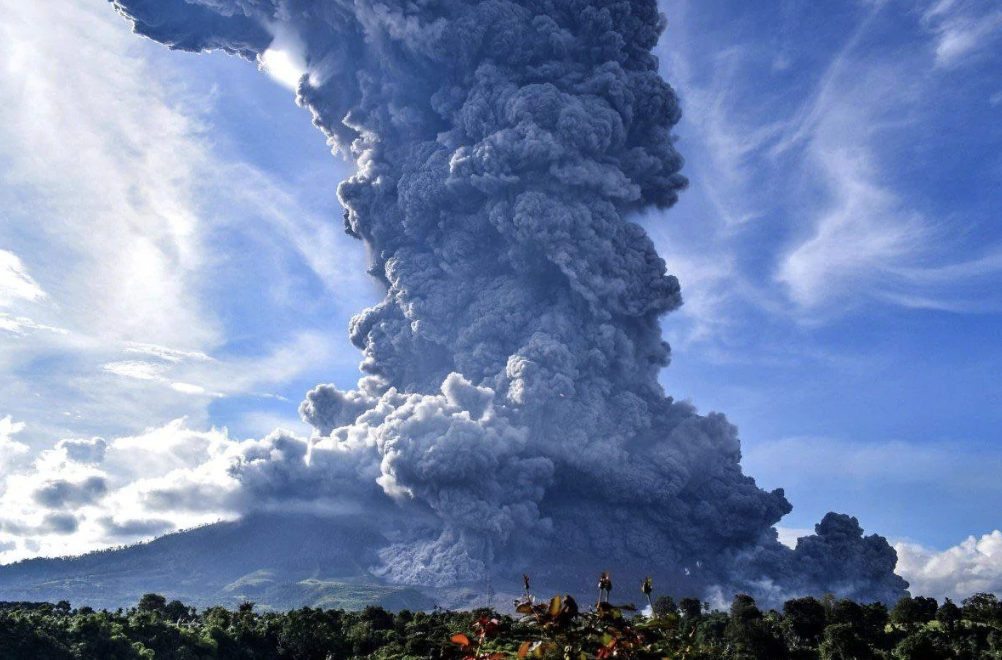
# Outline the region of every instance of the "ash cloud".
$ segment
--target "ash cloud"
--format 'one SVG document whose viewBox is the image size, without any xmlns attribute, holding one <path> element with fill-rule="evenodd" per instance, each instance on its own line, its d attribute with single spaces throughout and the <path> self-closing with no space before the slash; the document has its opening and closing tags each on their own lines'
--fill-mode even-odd
<svg viewBox="0 0 1002 660">
<path fill-rule="evenodd" d="M 682 304 L 679 285 L 632 214 L 673 205 L 687 184 L 671 130 L 681 117 L 676 92 L 660 77 L 653 49 L 665 24 L 653 0 L 115 0 L 114 5 L 143 35 L 184 51 L 220 49 L 252 59 L 262 56 L 279 28 L 303 45 L 307 69 L 296 94 L 335 149 L 355 159 L 358 171 L 338 187 L 346 231 L 368 245 L 371 274 L 387 288 L 384 301 L 352 318 L 349 338 L 363 353 L 359 386 L 348 393 L 322 384 L 309 393 L 299 412 L 318 432 L 309 445 L 280 434 L 243 446 L 229 473 L 252 501 L 333 501 L 385 517 L 388 540 L 375 571 L 392 581 L 435 586 L 519 574 L 528 567 L 552 582 L 581 579 L 601 567 L 638 577 L 652 571 L 679 587 L 749 591 L 764 597 L 833 591 L 863 599 L 895 600 L 908 585 L 893 574 L 895 553 L 880 536 L 864 537 L 854 519 L 831 514 L 793 551 L 778 543 L 773 525 L 792 509 L 782 490 L 764 491 L 742 472 L 737 431 L 722 414 L 699 415 L 692 406 L 665 395 L 656 377 L 671 359 L 658 319 Z"/>
</svg>

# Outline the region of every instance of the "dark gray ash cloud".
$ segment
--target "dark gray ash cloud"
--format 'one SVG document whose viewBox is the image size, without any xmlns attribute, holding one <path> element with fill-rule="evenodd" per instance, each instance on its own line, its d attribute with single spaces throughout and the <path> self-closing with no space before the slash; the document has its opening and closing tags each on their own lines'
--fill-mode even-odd
<svg viewBox="0 0 1002 660">
<path fill-rule="evenodd" d="M 779 544 L 773 526 L 792 509 L 782 490 L 764 491 L 741 471 L 738 431 L 721 414 L 699 415 L 692 406 L 666 396 L 656 378 L 671 358 L 658 321 L 682 303 L 680 286 L 633 215 L 645 209 L 671 207 L 687 184 L 672 132 L 681 115 L 676 93 L 661 77 L 652 51 L 665 25 L 654 0 L 114 0 L 141 34 L 184 51 L 220 49 L 252 59 L 263 53 L 279 30 L 297 36 L 309 69 L 297 92 L 334 148 L 354 159 L 359 169 L 339 187 L 346 231 L 366 243 L 372 258 L 369 272 L 387 288 L 385 300 L 351 319 L 350 339 L 363 353 L 358 389 L 346 392 L 325 384 L 311 391 L 299 411 L 321 436 L 308 445 L 278 433 L 247 450 L 230 472 L 245 486 L 241 496 L 265 502 L 327 500 L 353 503 L 385 519 L 389 541 L 375 570 L 392 581 L 431 585 L 481 580 L 488 574 L 512 579 L 528 568 L 557 584 L 609 567 L 630 579 L 652 572 L 679 588 L 743 590 L 768 598 L 833 591 L 865 599 L 894 600 L 907 585 L 893 573 L 895 553 L 881 537 L 864 537 L 854 519 L 831 514 L 793 551 Z"/>
</svg>

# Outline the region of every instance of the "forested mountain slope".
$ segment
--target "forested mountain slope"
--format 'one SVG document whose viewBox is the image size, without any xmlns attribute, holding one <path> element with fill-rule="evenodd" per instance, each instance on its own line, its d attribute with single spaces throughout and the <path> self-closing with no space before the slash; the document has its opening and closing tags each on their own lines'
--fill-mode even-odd
<svg viewBox="0 0 1002 660">
<path fill-rule="evenodd" d="M 345 607 L 351 609 L 374 603 L 391 609 L 432 607 L 437 603 L 416 589 L 385 585 L 367 570 L 376 561 L 370 548 L 378 546 L 377 533 L 367 527 L 357 518 L 320 518 L 311 516 L 255 515 L 235 522 L 225 522 L 168 535 L 147 543 L 68 558 L 34 559 L 0 567 L 0 600 L 12 601 L 65 600 L 98 608 L 116 608 L 134 604 L 145 592 L 159 592 L 196 606 L 236 604 L 250 599 L 267 608 L 282 609 L 304 606 Z"/>
</svg>

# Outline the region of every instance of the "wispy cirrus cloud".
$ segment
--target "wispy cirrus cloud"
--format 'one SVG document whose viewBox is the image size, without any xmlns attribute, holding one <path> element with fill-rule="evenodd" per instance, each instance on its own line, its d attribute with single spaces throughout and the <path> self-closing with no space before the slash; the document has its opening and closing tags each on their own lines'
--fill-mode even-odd
<svg viewBox="0 0 1002 660">
<path fill-rule="evenodd" d="M 32 277 L 28 273 L 26 267 L 17 255 L 9 251 L 0 249 L 0 308 L 8 307 L 15 301 L 25 300 L 30 301 L 37 301 L 45 298 L 46 294 Z"/>
<path fill-rule="evenodd" d="M 212 361 L 212 358 L 200 351 L 185 351 L 153 344 L 131 343 L 124 348 L 125 353 L 155 357 L 170 363 L 176 363 L 188 360 L 205 361 Z"/>
<path fill-rule="evenodd" d="M 948 68 L 959 66 L 969 59 L 978 55 L 981 50 L 991 47 L 1002 35 L 1002 12 L 997 3 L 986 0 L 938 0 L 925 11 L 922 17 L 923 24 L 934 36 L 934 46 L 933 50 L 937 66 Z"/>
<path fill-rule="evenodd" d="M 296 185 L 227 149 L 227 133 L 215 129 L 210 140 L 216 90 L 181 85 L 168 55 L 131 35 L 129 28 L 102 0 L 57 0 L 47 5 L 0 0 L 0 139 L 0 200 L 7 216 L 0 226 L 0 398 L 18 418 L 30 422 L 23 441 L 36 448 L 50 447 L 54 438 L 80 432 L 121 433 L 184 415 L 207 423 L 209 404 L 221 396 L 265 395 L 309 370 L 346 364 L 332 348 L 348 343 L 340 334 L 315 332 L 310 314 L 330 314 L 334 290 L 347 309 L 359 309 L 370 296 L 363 251 L 342 234 L 337 207 L 325 215 L 303 199 Z"/>
<path fill-rule="evenodd" d="M 1 239 L 23 255 L 31 251 L 37 279 L 59 309 L 55 313 L 76 333 L 130 341 L 145 339 L 173 345 L 199 345 L 218 341 L 218 325 L 190 293 L 205 255 L 199 219 L 200 176 L 210 154 L 196 113 L 169 100 L 168 88 L 106 16 L 102 3 L 63 3 L 58 21 L 51 20 L 53 7 L 5 1 L 2 45 L 4 102 L 0 111 L 0 155 L 5 165 L 2 194 L 11 213 Z M 43 231 L 27 231 L 28 216 Z"/>
<path fill-rule="evenodd" d="M 871 81 L 830 81 L 830 85 L 848 85 L 807 115 L 802 147 L 788 146 L 811 167 L 802 179 L 809 196 L 817 196 L 819 201 L 803 204 L 803 229 L 794 229 L 794 238 L 779 259 L 774 277 L 785 289 L 790 300 L 802 311 L 823 310 L 837 303 L 856 304 L 896 285 L 891 276 L 894 269 L 913 264 L 924 257 L 934 230 L 932 223 L 906 203 L 884 176 L 878 136 L 874 130 L 892 110 L 886 104 L 887 98 L 873 98 L 869 91 L 894 76 L 888 72 L 873 72 Z"/>
<path fill-rule="evenodd" d="M 220 322 L 204 304 L 199 279 L 208 262 L 202 218 L 203 180 L 212 155 L 196 108 L 181 101 L 173 83 L 152 68 L 128 33 L 120 31 L 104 2 L 58 2 L 47 5 L 0 0 L 0 62 L 0 200 L 7 214 L 0 228 L 0 246 L 19 259 L 5 258 L 8 283 L 13 270 L 21 295 L 18 307 L 0 320 L 7 333 L 0 332 L 0 397 L 20 419 L 30 420 L 27 443 L 42 442 L 45 434 L 66 432 L 75 418 L 61 412 L 82 411 L 78 423 L 145 423 L 122 414 L 119 389 L 101 387 L 101 364 L 124 343 L 143 342 L 206 350 L 223 342 Z M 146 402 L 153 414 L 164 405 L 151 396 Z M 23 263 L 32 265 L 29 277 Z"/>
<path fill-rule="evenodd" d="M 23 336 L 32 331 L 38 330 L 66 334 L 64 329 L 38 323 L 28 316 L 10 312 L 16 310 L 23 310 L 33 304 L 45 301 L 48 297 L 46 293 L 31 276 L 21 259 L 12 252 L 0 249 L 0 331 L 19 336 Z"/>
<path fill-rule="evenodd" d="M 797 176 L 799 201 L 808 231 L 790 241 L 777 264 L 775 277 L 802 314 L 830 313 L 833 305 L 852 307 L 866 301 L 961 312 L 998 308 L 1000 301 L 989 294 L 991 280 L 1002 276 L 1002 269 L 995 258 L 958 250 L 949 239 L 949 224 L 910 202 L 892 175 L 897 160 L 899 136 L 920 133 L 931 118 L 922 114 L 931 82 L 925 74 L 923 59 L 911 53 L 894 61 L 869 57 L 869 41 L 877 37 L 887 3 L 874 4 L 823 73 L 812 96 L 794 115 L 787 134 L 770 148 L 772 156 L 800 159 L 812 166 Z M 929 13 L 952 13 L 952 0 L 946 0 Z M 949 292 L 935 285 L 949 283 Z"/>
<path fill-rule="evenodd" d="M 333 357 L 329 337 L 319 332 L 308 331 L 297 334 L 286 341 L 274 346 L 265 354 L 250 356 L 232 356 L 220 361 L 200 352 L 181 351 L 158 346 L 127 346 L 122 353 L 126 355 L 140 353 L 145 359 L 129 359 L 110 361 L 101 366 L 103 371 L 114 376 L 137 381 L 150 381 L 177 392 L 209 399 L 237 395 L 264 397 L 273 396 L 266 388 L 278 385 L 308 370 L 317 362 L 326 363 L 333 358 L 345 367 L 354 366 L 355 356 Z"/>
<path fill-rule="evenodd" d="M 738 330 L 747 314 L 821 325 L 868 307 L 901 307 L 977 313 L 1002 309 L 1002 301 L 994 294 L 1002 274 L 995 257 L 1002 249 L 998 243 L 967 240 L 962 229 L 981 218 L 959 204 L 950 217 L 939 216 L 913 194 L 918 183 L 903 173 L 913 144 L 929 144 L 928 133 L 940 119 L 928 100 L 943 83 L 931 69 L 927 51 L 946 36 L 931 27 L 948 20 L 956 34 L 973 16 L 988 40 L 987 26 L 994 24 L 986 3 L 942 2 L 917 16 L 887 2 L 862 3 L 851 20 L 841 17 L 852 29 L 820 34 L 817 44 L 795 40 L 798 22 L 808 20 L 793 10 L 770 13 L 770 20 L 790 19 L 766 47 L 752 23 L 758 12 L 741 13 L 717 48 L 709 47 L 699 26 L 713 20 L 713 7 L 677 0 L 663 3 L 671 22 L 661 55 L 670 78 L 678 83 L 687 113 L 679 130 L 693 184 L 666 229 L 651 223 L 661 251 L 669 257 L 669 267 L 680 274 L 687 301 L 697 301 L 677 314 L 690 330 L 680 340 L 710 341 Z M 891 29 L 901 29 L 909 20 L 922 38 L 898 42 L 896 50 L 881 46 Z"/>
</svg>

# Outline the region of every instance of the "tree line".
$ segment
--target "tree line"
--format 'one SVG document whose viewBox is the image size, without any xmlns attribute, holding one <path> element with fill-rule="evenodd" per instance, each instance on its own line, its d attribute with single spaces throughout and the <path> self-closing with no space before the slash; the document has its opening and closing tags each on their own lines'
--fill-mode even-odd
<svg viewBox="0 0 1002 660">
<path fill-rule="evenodd" d="M 338 609 L 303 608 L 286 612 L 259 612 L 249 601 L 232 610 L 217 606 L 199 610 L 158 594 L 145 594 L 135 607 L 110 611 L 59 603 L 0 602 L 0 660 L 336 660 L 356 658 L 470 660 L 603 660 L 622 659 L 701 660 L 1002 660 L 1002 603 L 991 593 L 976 594 L 959 604 L 920 597 L 903 599 L 890 609 L 879 603 L 863 604 L 831 596 L 795 598 L 776 610 L 762 610 L 749 595 L 737 595 L 728 609 L 716 610 L 695 598 L 653 597 L 649 581 L 640 590 L 642 609 L 611 602 L 612 581 L 604 574 L 597 601 L 580 606 L 570 595 L 539 599 L 527 588 L 510 615 L 484 609 L 470 611 L 390 612 L 375 606 L 354 613 Z"/>
</svg>

